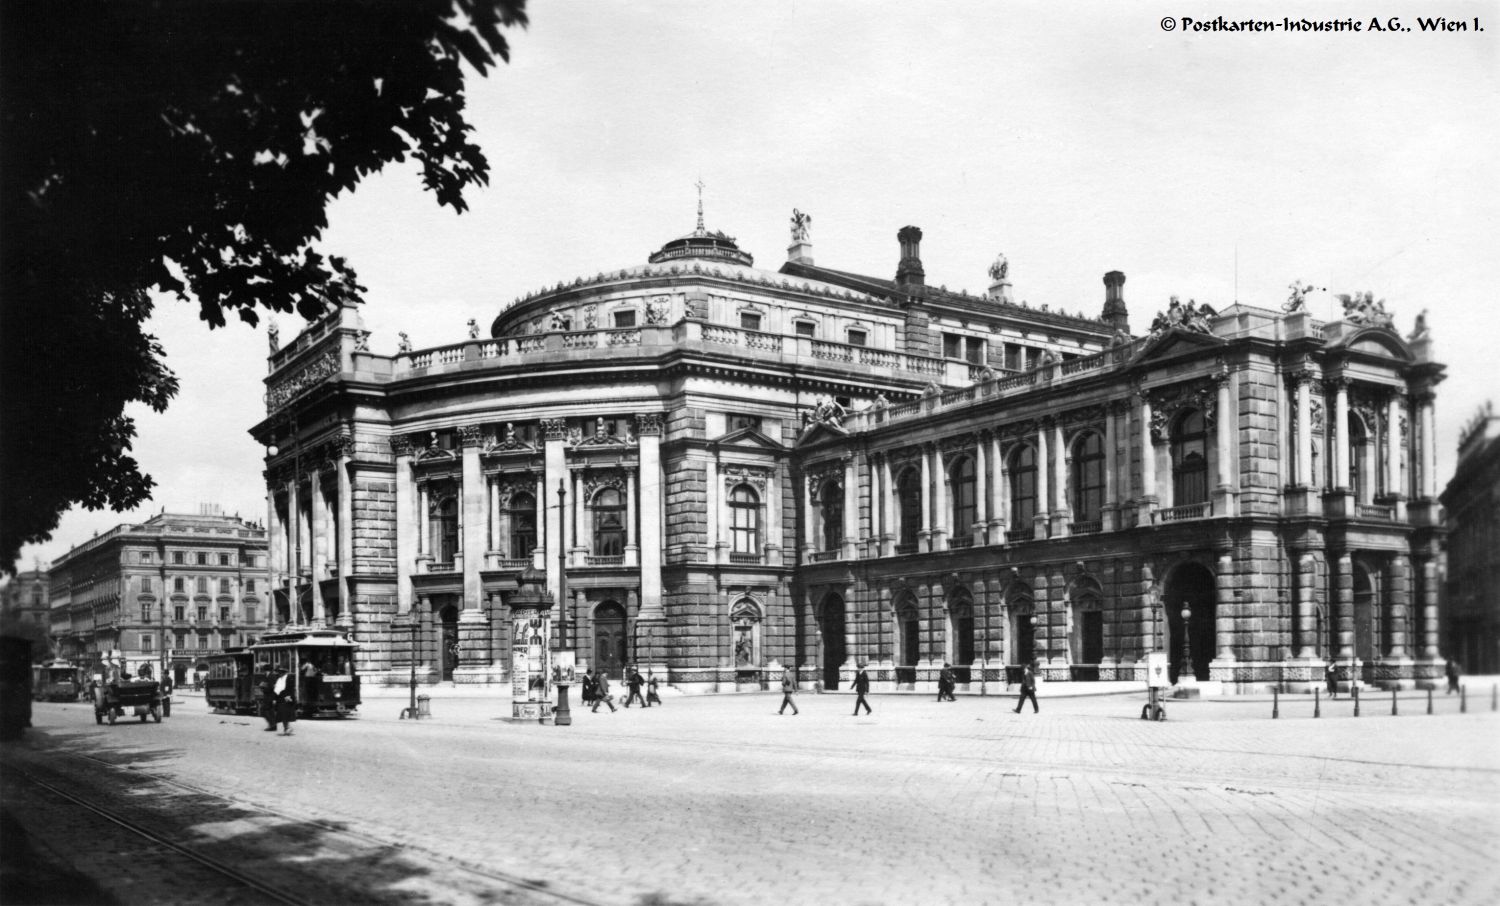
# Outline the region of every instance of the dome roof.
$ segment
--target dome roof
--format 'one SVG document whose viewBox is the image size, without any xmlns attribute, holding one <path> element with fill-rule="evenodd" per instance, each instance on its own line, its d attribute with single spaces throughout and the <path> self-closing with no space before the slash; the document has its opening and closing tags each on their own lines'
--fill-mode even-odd
<svg viewBox="0 0 1500 906">
<path fill-rule="evenodd" d="M 691 233 L 668 242 L 660 249 L 649 256 L 648 261 L 652 264 L 687 258 L 702 258 L 749 266 L 753 266 L 753 255 L 738 248 L 734 238 L 720 232 L 707 230 L 700 221 L 698 227 Z"/>
</svg>

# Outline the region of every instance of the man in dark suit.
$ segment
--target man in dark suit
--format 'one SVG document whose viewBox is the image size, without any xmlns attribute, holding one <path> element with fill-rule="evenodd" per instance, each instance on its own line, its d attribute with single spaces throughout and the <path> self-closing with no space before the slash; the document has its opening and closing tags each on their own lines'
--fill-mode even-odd
<svg viewBox="0 0 1500 906">
<path fill-rule="evenodd" d="M 1039 712 L 1035 691 L 1035 674 L 1033 664 L 1029 663 L 1024 666 L 1021 680 L 1020 695 L 1014 713 L 1020 713 L 1022 707 L 1028 698 L 1031 702 L 1034 714 Z"/>
<path fill-rule="evenodd" d="M 858 717 L 860 706 L 864 707 L 866 714 L 873 713 L 866 699 L 869 688 L 869 679 L 864 665 L 860 663 L 853 681 L 853 688 L 857 695 L 853 714 Z"/>
</svg>

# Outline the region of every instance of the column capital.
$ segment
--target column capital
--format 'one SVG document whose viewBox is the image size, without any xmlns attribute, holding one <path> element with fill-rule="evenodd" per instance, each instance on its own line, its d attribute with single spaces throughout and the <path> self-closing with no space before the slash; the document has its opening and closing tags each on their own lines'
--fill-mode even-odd
<svg viewBox="0 0 1500 906">
<path fill-rule="evenodd" d="M 1346 376 L 1339 376 L 1325 378 L 1323 382 L 1325 389 L 1336 393 L 1341 392 L 1347 392 L 1353 381 Z"/>
<path fill-rule="evenodd" d="M 469 448 L 481 446 L 482 441 L 482 432 L 479 426 L 460 426 L 457 430 L 461 448 Z"/>
<path fill-rule="evenodd" d="M 389 437 L 389 444 L 394 455 L 398 457 L 410 457 L 414 451 L 414 444 L 410 436 L 405 434 L 398 434 Z"/>
<path fill-rule="evenodd" d="M 635 417 L 637 437 L 649 435 L 660 436 L 664 429 L 664 413 L 637 413 Z"/>
<path fill-rule="evenodd" d="M 551 441 L 566 440 L 566 420 L 559 418 L 545 418 L 540 420 L 540 424 L 545 440 Z"/>
</svg>

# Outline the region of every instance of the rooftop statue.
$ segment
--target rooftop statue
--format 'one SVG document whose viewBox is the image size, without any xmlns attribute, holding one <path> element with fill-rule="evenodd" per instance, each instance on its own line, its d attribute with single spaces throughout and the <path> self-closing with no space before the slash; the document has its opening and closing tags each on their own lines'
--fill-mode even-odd
<svg viewBox="0 0 1500 906">
<path fill-rule="evenodd" d="M 399 331 L 398 354 L 409 354 L 412 350 L 412 345 L 407 333 Z"/>
<path fill-rule="evenodd" d="M 811 421 L 815 423 L 830 423 L 836 426 L 840 425 L 846 413 L 845 408 L 830 395 L 824 394 L 817 399 L 812 412 Z"/>
<path fill-rule="evenodd" d="M 1307 294 L 1312 291 L 1313 287 L 1303 285 L 1299 279 L 1289 286 L 1290 294 L 1286 302 L 1281 306 L 1284 312 L 1290 313 L 1307 310 Z"/>
<path fill-rule="evenodd" d="M 275 321 L 271 319 L 268 323 L 267 329 L 269 346 L 270 352 L 275 353 L 279 348 L 279 328 Z"/>
<path fill-rule="evenodd" d="M 791 233 L 793 242 L 809 242 L 809 232 L 811 220 L 811 216 L 794 208 L 791 219 Z"/>
<path fill-rule="evenodd" d="M 1427 338 L 1430 333 L 1426 318 L 1428 310 L 1424 308 L 1416 317 L 1413 330 L 1407 338 L 1409 342 L 1413 342 Z"/>
<path fill-rule="evenodd" d="M 1362 294 L 1358 293 L 1337 295 L 1344 307 L 1344 320 L 1354 324 L 1389 328 L 1392 324 L 1392 316 L 1386 309 L 1384 300 L 1375 300 L 1371 291 L 1367 291 Z"/>
<path fill-rule="evenodd" d="M 1000 283 L 1008 279 L 1008 261 L 1003 253 L 997 253 L 996 258 L 989 268 L 989 274 L 991 278 L 995 283 Z"/>
<path fill-rule="evenodd" d="M 479 337 L 479 326 L 476 319 L 470 318 L 467 323 L 468 337 L 472 339 Z"/>
</svg>

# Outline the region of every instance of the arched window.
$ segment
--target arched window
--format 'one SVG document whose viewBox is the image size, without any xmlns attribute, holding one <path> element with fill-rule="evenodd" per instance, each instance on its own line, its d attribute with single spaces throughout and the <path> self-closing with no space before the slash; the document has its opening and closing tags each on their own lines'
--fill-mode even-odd
<svg viewBox="0 0 1500 906">
<path fill-rule="evenodd" d="M 625 506 L 621 492 L 612 488 L 606 488 L 599 491 L 593 499 L 594 535 L 593 551 L 596 556 L 623 556 L 625 541 L 625 528 L 624 524 Z"/>
<path fill-rule="evenodd" d="M 975 629 L 972 600 L 968 591 L 960 589 L 954 593 L 949 606 L 950 657 L 958 683 L 970 683 L 970 666 L 975 659 Z"/>
<path fill-rule="evenodd" d="M 897 679 L 898 683 L 914 683 L 916 678 L 915 668 L 921 657 L 920 621 L 918 611 L 914 601 L 909 595 L 896 608 L 896 615 L 898 650 Z"/>
<path fill-rule="evenodd" d="M 897 491 L 899 511 L 898 546 L 904 552 L 912 552 L 916 550 L 922 519 L 922 492 L 919 472 L 915 469 L 907 469 L 900 476 L 897 483 Z"/>
<path fill-rule="evenodd" d="M 518 493 L 511 496 L 507 510 L 509 517 L 509 555 L 511 559 L 529 559 L 537 545 L 537 528 L 536 501 L 532 494 Z"/>
<path fill-rule="evenodd" d="M 429 510 L 430 554 L 436 563 L 453 563 L 459 548 L 459 513 L 457 487 L 451 482 L 443 481 L 429 486 Z"/>
<path fill-rule="evenodd" d="M 1202 411 L 1194 409 L 1187 412 L 1175 421 L 1171 436 L 1171 455 L 1173 474 L 1173 506 L 1182 506 L 1206 502 L 1209 498 L 1207 480 L 1207 439 L 1206 424 Z"/>
<path fill-rule="evenodd" d="M 757 494 L 749 485 L 740 484 L 731 491 L 729 499 L 732 553 L 746 555 L 760 555 L 759 509 L 760 504 Z"/>
<path fill-rule="evenodd" d="M 838 482 L 830 480 L 824 483 L 820 490 L 819 497 L 822 520 L 823 550 L 828 551 L 838 550 L 843 542 L 843 492 Z"/>
<path fill-rule="evenodd" d="M 1030 530 L 1037 512 L 1037 464 L 1036 449 L 1029 445 L 1022 445 L 1012 455 L 1008 471 L 1009 488 L 1011 505 L 1010 531 Z"/>
<path fill-rule="evenodd" d="M 1102 438 L 1097 432 L 1090 431 L 1075 443 L 1070 476 L 1071 481 L 1073 517 L 1076 522 L 1089 523 L 1101 521 L 1105 487 L 1105 455 Z"/>
<path fill-rule="evenodd" d="M 1370 442 L 1370 434 L 1360 414 L 1351 412 L 1348 421 L 1349 427 L 1348 452 L 1350 468 L 1350 484 L 1356 502 L 1370 503 L 1371 473 L 1368 458 L 1374 448 Z"/>
<path fill-rule="evenodd" d="M 977 515 L 975 469 L 974 458 L 962 455 L 950 470 L 950 480 L 953 512 L 952 543 L 967 543 L 972 540 L 972 533 Z"/>
</svg>

